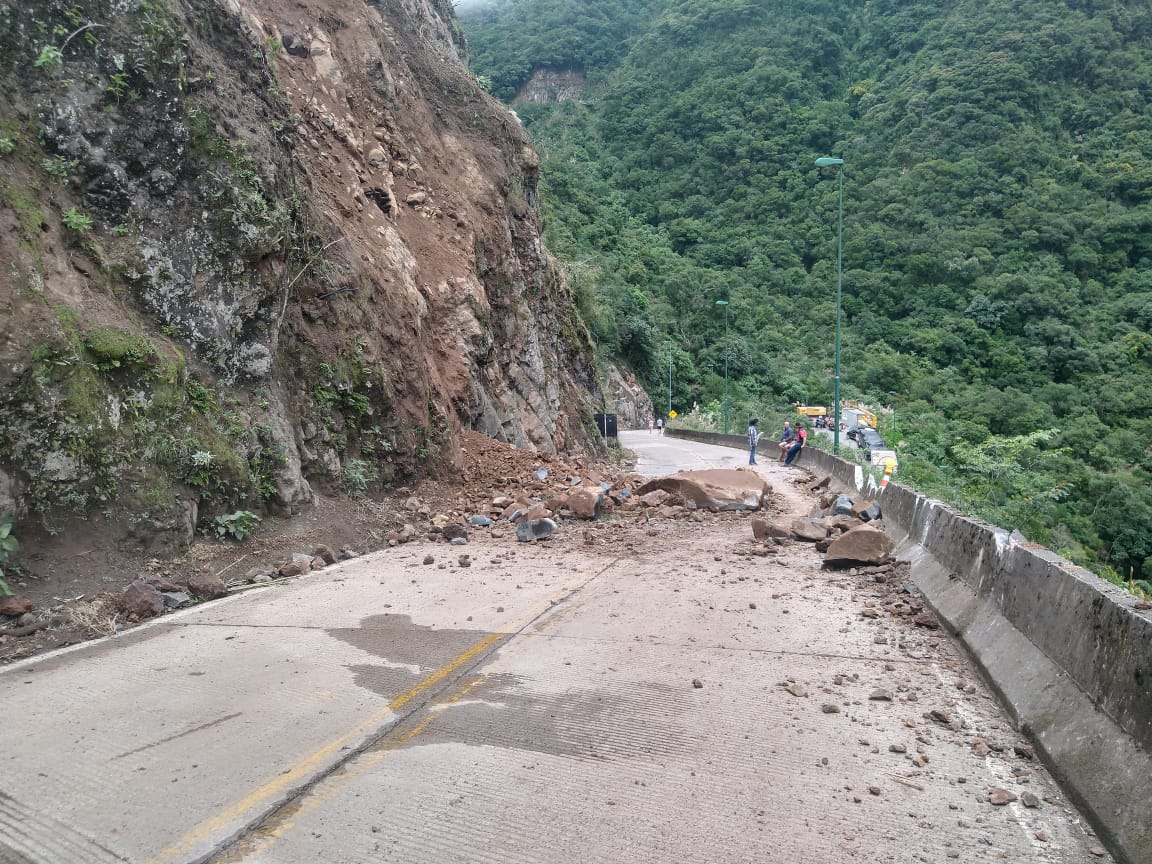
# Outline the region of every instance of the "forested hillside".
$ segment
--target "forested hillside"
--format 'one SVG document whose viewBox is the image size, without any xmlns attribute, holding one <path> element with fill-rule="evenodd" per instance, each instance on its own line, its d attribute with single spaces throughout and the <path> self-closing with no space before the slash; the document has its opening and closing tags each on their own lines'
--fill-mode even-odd
<svg viewBox="0 0 1152 864">
<path fill-rule="evenodd" d="M 624 358 L 658 396 L 665 390 L 671 351 L 674 408 L 717 401 L 727 353 L 736 424 L 746 411 L 795 401 L 830 402 L 836 278 L 837 171 L 812 164 L 822 154 L 844 158 L 844 394 L 895 409 L 882 432 L 900 444 L 902 479 L 1029 536 L 1117 581 L 1152 580 L 1152 109 L 1152 19 L 1143 8 L 1111 0 L 981 0 L 832 2 L 811 0 L 513 0 L 463 19 L 475 70 L 509 101 L 536 70 L 577 69 L 589 82 L 581 101 L 515 106 L 543 152 L 542 186 L 550 247 L 565 260 L 602 355 Z"/>
</svg>

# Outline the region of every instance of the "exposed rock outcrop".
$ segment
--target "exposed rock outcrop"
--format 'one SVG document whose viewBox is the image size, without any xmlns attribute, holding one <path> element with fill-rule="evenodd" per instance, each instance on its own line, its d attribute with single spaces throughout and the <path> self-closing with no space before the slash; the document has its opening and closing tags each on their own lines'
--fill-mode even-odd
<svg viewBox="0 0 1152 864">
<path fill-rule="evenodd" d="M 568 69 L 537 69 L 516 95 L 515 102 L 554 103 L 581 98 L 586 82 L 584 74 L 578 70 Z"/>
<path fill-rule="evenodd" d="M 95 2 L 67 8 L 50 0 L 31 0 L 0 11 L 0 116 L 12 119 L 0 135 L 0 366 L 0 504 L 11 513 L 48 510 L 47 519 L 105 509 L 129 525 L 182 525 L 190 508 L 202 521 L 241 506 L 289 513 L 310 502 L 315 485 L 358 491 L 456 465 L 458 430 L 471 427 L 520 446 L 554 452 L 592 443 L 590 394 L 598 394 L 593 351 L 561 273 L 542 247 L 536 197 L 539 162 L 516 118 L 478 88 L 461 61 L 464 40 L 444 0 L 397 0 L 351 5 L 339 0 L 216 0 Z"/>
<path fill-rule="evenodd" d="M 646 428 L 648 417 L 658 414 L 662 417 L 662 409 L 655 408 L 652 399 L 629 371 L 612 367 L 606 372 L 602 386 L 605 410 L 609 413 L 617 413 L 619 430 Z"/>
</svg>

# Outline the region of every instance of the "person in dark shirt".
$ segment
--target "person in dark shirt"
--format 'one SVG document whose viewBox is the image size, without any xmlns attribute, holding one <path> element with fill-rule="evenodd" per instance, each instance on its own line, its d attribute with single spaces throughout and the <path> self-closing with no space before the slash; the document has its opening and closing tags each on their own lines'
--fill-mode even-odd
<svg viewBox="0 0 1152 864">
<path fill-rule="evenodd" d="M 785 421 L 782 435 L 779 444 L 779 456 L 778 461 L 783 463 L 789 449 L 795 441 L 795 431 L 790 422 Z"/>
</svg>

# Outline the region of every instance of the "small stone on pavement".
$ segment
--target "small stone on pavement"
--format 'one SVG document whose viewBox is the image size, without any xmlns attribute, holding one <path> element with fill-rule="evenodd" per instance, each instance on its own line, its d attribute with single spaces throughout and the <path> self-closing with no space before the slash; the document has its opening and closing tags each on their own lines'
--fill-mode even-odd
<svg viewBox="0 0 1152 864">
<path fill-rule="evenodd" d="M 988 799 L 990 803 L 996 806 L 1002 806 L 1017 800 L 1017 796 L 1010 791 L 999 787 L 995 787 L 990 790 Z"/>
</svg>

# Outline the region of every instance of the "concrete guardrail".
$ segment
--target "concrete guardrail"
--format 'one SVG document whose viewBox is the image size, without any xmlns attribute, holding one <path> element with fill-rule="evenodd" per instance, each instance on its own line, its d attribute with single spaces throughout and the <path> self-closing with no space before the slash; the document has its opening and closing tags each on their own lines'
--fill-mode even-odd
<svg viewBox="0 0 1152 864">
<path fill-rule="evenodd" d="M 1019 728 L 1033 739 L 1039 752 L 1078 804 L 1091 817 L 1100 836 L 1123 864 L 1152 864 L 1152 819 L 1147 812 L 1152 792 L 1152 616 L 1135 608 L 1136 598 L 1044 548 L 1024 541 L 1003 529 L 963 516 L 895 482 L 882 491 L 860 466 L 815 448 L 805 448 L 797 464 L 818 475 L 832 477 L 832 488 L 878 498 L 886 527 L 898 539 L 897 558 L 911 562 L 911 578 L 948 628 L 960 639 L 996 690 Z M 668 429 L 670 436 L 745 449 L 744 437 Z"/>
<path fill-rule="evenodd" d="M 743 434 L 728 434 L 704 432 L 685 429 L 667 428 L 664 433 L 670 436 L 698 442 L 747 450 L 748 446 L 747 436 Z"/>
</svg>

